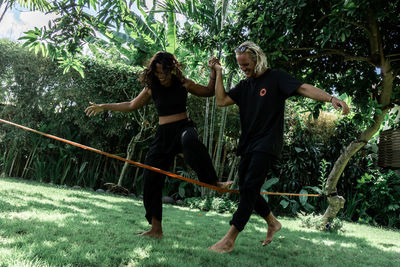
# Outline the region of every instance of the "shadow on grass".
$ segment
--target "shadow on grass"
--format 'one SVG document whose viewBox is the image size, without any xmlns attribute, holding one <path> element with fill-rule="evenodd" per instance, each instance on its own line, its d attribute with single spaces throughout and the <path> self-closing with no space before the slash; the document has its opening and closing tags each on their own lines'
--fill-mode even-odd
<svg viewBox="0 0 400 267">
<path fill-rule="evenodd" d="M 398 253 L 382 250 L 371 244 L 365 239 L 330 233 L 306 231 L 284 228 L 277 234 L 273 242 L 268 246 L 262 248 L 261 243 L 265 236 L 266 226 L 259 220 L 252 218 L 246 228 L 239 236 L 234 253 L 218 254 L 205 249 L 220 239 L 229 228 L 228 223 L 232 214 L 222 215 L 187 209 L 175 206 L 164 205 L 164 239 L 160 240 L 137 236 L 138 233 L 148 229 L 141 201 L 111 196 L 108 200 L 94 192 L 68 191 L 59 192 L 72 200 L 56 201 L 42 192 L 17 190 L 5 191 L 0 190 L 0 248 L 9 251 L 16 251 L 15 255 L 34 262 L 39 258 L 42 265 L 59 266 L 67 265 L 78 266 L 122 266 L 126 265 L 145 266 L 280 266 L 364 266 L 368 265 L 385 266 L 400 266 L 400 258 Z M 28 199 L 24 205 L 12 206 L 12 200 L 21 203 Z M 295 223 L 297 220 L 284 220 L 288 223 Z M 387 247 L 396 246 L 386 242 Z"/>
</svg>

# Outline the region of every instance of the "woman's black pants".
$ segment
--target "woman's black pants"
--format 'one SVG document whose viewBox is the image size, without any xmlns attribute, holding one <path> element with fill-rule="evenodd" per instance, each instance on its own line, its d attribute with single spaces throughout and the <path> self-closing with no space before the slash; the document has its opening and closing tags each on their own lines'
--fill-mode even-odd
<svg viewBox="0 0 400 267">
<path fill-rule="evenodd" d="M 154 141 L 146 155 L 145 164 L 167 171 L 168 171 L 173 162 L 175 155 L 183 152 L 185 161 L 196 173 L 200 181 L 212 185 L 216 185 L 217 181 L 217 176 L 210 157 L 205 146 L 199 139 L 198 134 L 193 122 L 189 119 L 185 119 L 176 122 L 160 125 L 157 130 Z M 146 212 L 145 216 L 150 224 L 153 217 L 161 222 L 162 218 L 162 190 L 166 175 L 145 169 L 144 174 L 144 188 L 143 199 Z"/>
</svg>

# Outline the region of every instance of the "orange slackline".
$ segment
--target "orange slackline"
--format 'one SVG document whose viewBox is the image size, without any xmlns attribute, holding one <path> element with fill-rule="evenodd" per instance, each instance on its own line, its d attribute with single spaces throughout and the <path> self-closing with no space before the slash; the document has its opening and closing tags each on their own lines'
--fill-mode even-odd
<svg viewBox="0 0 400 267">
<path fill-rule="evenodd" d="M 228 192 L 233 193 L 239 193 L 239 190 L 225 189 L 195 180 L 191 179 L 169 172 L 144 164 L 123 158 L 103 151 L 68 140 L 52 135 L 48 134 L 26 127 L 6 120 L 0 119 L 0 122 L 15 126 L 19 128 L 33 132 L 53 139 L 67 143 L 71 145 L 79 147 L 83 149 L 88 150 L 104 155 L 108 157 L 114 158 L 149 170 L 164 174 L 168 176 L 172 177 L 192 183 L 204 187 L 206 187 L 219 192 L 222 193 Z M 302 196 L 319 197 L 321 195 L 311 194 L 305 194 L 283 193 L 261 192 L 261 194 L 272 195 Z"/>
</svg>

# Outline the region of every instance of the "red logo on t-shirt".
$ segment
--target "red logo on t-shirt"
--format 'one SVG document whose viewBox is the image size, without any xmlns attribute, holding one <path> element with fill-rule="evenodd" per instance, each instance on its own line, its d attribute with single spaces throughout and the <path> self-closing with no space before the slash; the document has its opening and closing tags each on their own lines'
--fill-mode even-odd
<svg viewBox="0 0 400 267">
<path fill-rule="evenodd" d="M 264 96 L 266 94 L 267 90 L 264 88 L 260 90 L 260 96 Z"/>
</svg>

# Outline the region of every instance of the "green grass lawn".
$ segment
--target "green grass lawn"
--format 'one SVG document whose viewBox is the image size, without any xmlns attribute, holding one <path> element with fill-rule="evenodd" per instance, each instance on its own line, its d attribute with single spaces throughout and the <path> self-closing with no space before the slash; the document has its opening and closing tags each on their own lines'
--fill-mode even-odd
<svg viewBox="0 0 400 267">
<path fill-rule="evenodd" d="M 265 222 L 256 216 L 252 216 L 246 228 L 239 236 L 234 253 L 220 254 L 205 249 L 224 235 L 229 227 L 230 214 L 218 214 L 169 205 L 164 205 L 164 237 L 161 241 L 136 235 L 149 228 L 144 216 L 144 209 L 140 200 L 82 190 L 77 190 L 30 182 L 16 179 L 0 178 L 0 266 L 192 266 L 364 266 L 400 266 L 400 232 L 376 228 L 364 225 L 345 223 L 343 233 L 327 233 L 303 228 L 299 219 L 278 218 L 284 226 L 269 246 L 262 247 L 261 243 L 265 236 L 267 228 Z"/>
</svg>

